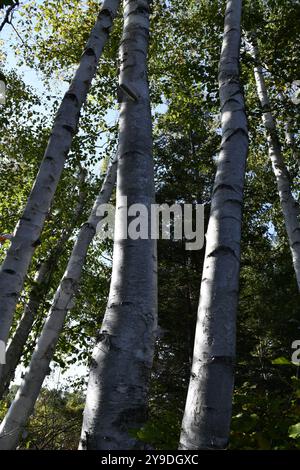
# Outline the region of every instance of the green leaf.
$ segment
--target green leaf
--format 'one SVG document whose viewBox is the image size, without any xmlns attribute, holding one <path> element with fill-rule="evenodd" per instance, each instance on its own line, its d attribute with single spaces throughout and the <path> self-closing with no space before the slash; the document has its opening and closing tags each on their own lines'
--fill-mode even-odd
<svg viewBox="0 0 300 470">
<path fill-rule="evenodd" d="M 291 365 L 291 361 L 290 361 L 284 357 L 280 356 L 282 357 L 275 358 L 277 359 L 272 360 L 272 364 L 279 365 Z"/>
<path fill-rule="evenodd" d="M 298 423 L 289 427 L 289 437 L 290 437 L 294 439 L 300 438 L 300 423 Z"/>
</svg>

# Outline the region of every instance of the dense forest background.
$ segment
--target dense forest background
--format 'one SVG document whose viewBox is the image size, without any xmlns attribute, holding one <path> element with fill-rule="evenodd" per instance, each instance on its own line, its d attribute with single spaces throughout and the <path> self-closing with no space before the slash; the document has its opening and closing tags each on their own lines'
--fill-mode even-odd
<svg viewBox="0 0 300 470">
<path fill-rule="evenodd" d="M 291 0 L 243 1 L 241 60 L 241 77 L 245 95 L 250 141 L 244 196 L 240 293 L 238 313 L 237 356 L 230 449 L 300 449 L 300 384 L 299 367 L 291 362 L 292 342 L 300 339 L 299 294 L 275 180 L 268 154 L 268 147 L 253 73 L 254 61 L 247 51 L 245 32 L 256 32 L 264 75 L 295 199 L 299 201 L 300 124 L 298 90 L 300 83 L 300 2 Z M 149 75 L 153 122 L 156 199 L 159 203 L 204 203 L 207 223 L 220 142 L 220 109 L 218 91 L 218 67 L 223 31 L 225 2 L 217 0 L 156 0 L 152 2 L 149 60 Z M 94 0 L 20 1 L 1 31 L 0 56 L 1 77 L 5 78 L 7 88 L 6 105 L 0 105 L 0 233 L 12 233 L 21 215 L 39 167 L 57 108 L 77 65 L 99 9 L 99 2 Z M 22 371 L 28 364 L 80 227 L 87 218 L 104 176 L 108 161 L 116 153 L 118 109 L 118 50 L 122 29 L 122 12 L 119 12 L 80 118 L 79 131 L 73 140 L 72 147 L 38 246 L 36 250 L 14 318 L 12 336 L 35 289 L 36 315 L 13 384 L 0 403 L 0 417 L 4 416 L 15 393 Z M 48 377 L 22 440 L 21 448 L 44 449 L 76 449 L 80 433 L 90 355 L 106 306 L 111 274 L 112 242 L 99 240 L 96 236 L 90 247 L 75 302 L 69 313 L 57 346 Z M 148 421 L 138 432 L 138 437 L 156 449 L 176 449 L 189 379 L 204 251 L 186 251 L 182 241 L 158 240 L 158 304 L 159 330 L 151 379 Z M 49 269 L 42 283 L 37 282 L 36 274 L 45 261 Z M 8 246 L 9 240 L 0 246 L 0 261 L 4 259 Z M 6 6 L 0 14 L 5 17 Z"/>
</svg>

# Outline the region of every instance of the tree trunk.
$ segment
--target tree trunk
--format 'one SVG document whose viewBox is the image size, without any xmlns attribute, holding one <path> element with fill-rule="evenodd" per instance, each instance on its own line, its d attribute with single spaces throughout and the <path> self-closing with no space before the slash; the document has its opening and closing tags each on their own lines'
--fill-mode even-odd
<svg viewBox="0 0 300 470">
<path fill-rule="evenodd" d="M 31 360 L 29 367 L 15 398 L 10 407 L 0 427 L 0 450 L 11 449 L 15 449 L 18 443 L 21 434 L 33 409 L 41 388 L 43 381 L 49 370 L 49 364 L 53 357 L 54 351 L 67 314 L 68 310 L 72 308 L 72 304 L 80 279 L 81 274 L 88 248 L 96 232 L 97 225 L 103 217 L 98 215 L 97 212 L 99 205 L 107 203 L 110 198 L 115 181 L 117 161 L 116 158 L 110 166 L 100 193 L 95 203 L 88 221 L 81 228 L 71 254 L 66 271 L 56 292 L 52 306 L 50 310 Z"/>
<path fill-rule="evenodd" d="M 35 279 L 35 284 L 30 293 L 29 300 L 25 308 L 22 316 L 14 334 L 8 345 L 6 352 L 6 363 L 3 365 L 0 364 L 0 400 L 8 389 L 9 385 L 15 374 L 15 370 L 19 363 L 28 337 L 30 333 L 38 311 L 43 300 L 48 291 L 52 272 L 65 248 L 66 243 L 70 237 L 75 224 L 82 213 L 84 204 L 84 193 L 80 188 L 78 204 L 76 208 L 69 227 L 63 233 L 47 260 L 42 263 Z M 84 179 L 84 174 L 81 173 L 79 179 L 81 185 Z"/>
<path fill-rule="evenodd" d="M 152 146 L 152 129 L 150 103 L 147 75 L 147 59 L 149 28 L 149 0 L 124 0 L 124 28 L 120 51 L 120 99 L 121 103 L 119 127 L 119 162 L 118 167 L 114 249 L 112 278 L 108 303 L 101 330 L 97 338 L 92 357 L 80 446 L 79 449 L 119 449 L 123 450 L 142 447 L 130 431 L 142 427 L 146 418 L 148 387 L 153 358 L 155 336 L 157 327 L 156 306 L 156 242 L 149 237 L 150 228 L 147 239 L 124 239 L 125 224 L 131 221 L 124 206 L 124 197 L 127 197 L 128 207 L 134 204 L 142 204 L 148 209 L 148 221 L 150 226 L 149 214 L 151 205 L 154 201 L 154 188 Z"/>
<path fill-rule="evenodd" d="M 45 287 L 47 283 L 47 280 L 50 267 L 46 261 L 41 266 L 35 279 L 35 285 L 30 293 L 29 301 L 25 308 L 14 335 L 7 347 L 6 354 L 6 363 L 0 366 L 0 401 L 8 389 L 10 383 L 14 376 L 16 368 L 20 361 L 24 347 L 33 325 L 40 304 L 45 294 Z"/>
<path fill-rule="evenodd" d="M 299 292 L 300 290 L 300 236 L 299 207 L 292 193 L 291 187 L 289 179 L 289 174 L 283 159 L 281 144 L 278 135 L 275 120 L 271 112 L 271 107 L 269 98 L 260 61 L 258 46 L 255 36 L 253 36 L 250 45 L 250 52 L 256 64 L 254 71 L 258 97 L 263 111 L 262 119 L 266 131 L 269 155 L 271 161 L 277 184 L 280 201 L 289 242 L 290 249 L 292 254 L 293 264 L 296 276 Z"/>
<path fill-rule="evenodd" d="M 248 132 L 243 93 L 239 78 L 240 28 L 242 5 L 242 0 L 228 0 L 225 15 L 224 35 L 219 70 L 219 83 L 222 123 L 222 141 L 212 198 L 210 218 L 206 238 L 206 246 L 194 347 L 193 362 L 180 440 L 180 449 L 196 450 L 201 449 L 223 449 L 228 445 L 231 417 L 234 376 L 236 320 L 239 286 L 241 227 L 245 168 L 248 150 Z"/>
<path fill-rule="evenodd" d="M 108 37 L 109 31 L 121 0 L 105 0 L 86 46 L 76 73 L 68 91 L 64 97 L 55 119 L 48 145 L 33 188 L 22 216 L 16 228 L 16 232 L 1 268 L 0 275 L 0 341 L 7 342 L 16 304 L 23 286 L 25 277 L 35 249 L 38 244 L 41 231 L 63 169 L 65 161 L 72 143 L 73 136 L 76 132 L 81 108 L 85 100 L 97 68 L 97 64 Z"/>
</svg>

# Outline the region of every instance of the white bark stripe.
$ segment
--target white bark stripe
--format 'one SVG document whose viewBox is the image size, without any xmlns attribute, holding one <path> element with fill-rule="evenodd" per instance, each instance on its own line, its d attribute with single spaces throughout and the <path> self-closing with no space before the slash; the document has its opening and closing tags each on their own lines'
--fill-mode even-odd
<svg viewBox="0 0 300 470">
<path fill-rule="evenodd" d="M 102 218 L 97 215 L 97 209 L 99 205 L 105 204 L 109 201 L 115 182 L 117 161 L 116 158 L 109 167 L 107 174 L 100 193 L 95 203 L 88 221 L 81 228 L 75 243 L 65 272 L 63 276 L 54 298 L 53 304 L 50 310 L 31 360 L 29 367 L 14 400 L 11 405 L 0 427 L 0 450 L 4 450 L 15 449 L 18 443 L 21 434 L 33 409 L 41 388 L 43 381 L 49 370 L 49 365 L 53 357 L 54 351 L 68 311 L 72 306 L 89 246 L 96 232 L 97 225 Z"/>
<path fill-rule="evenodd" d="M 63 252 L 66 244 L 78 219 L 82 213 L 83 209 L 85 195 L 81 190 L 79 196 L 79 200 L 74 212 L 70 226 L 66 228 L 47 259 L 41 265 L 35 279 L 35 284 L 30 293 L 29 299 L 15 332 L 6 349 L 6 361 L 5 365 L 0 365 L 0 401 L 4 393 L 8 388 L 10 383 L 14 376 L 17 367 L 19 363 L 28 337 L 30 333 L 38 311 L 43 299 L 46 294 L 49 287 L 49 280 L 53 268 L 57 263 L 60 256 Z M 80 175 L 80 184 L 82 184 L 84 177 Z"/>
<path fill-rule="evenodd" d="M 148 386 L 153 357 L 154 343 L 157 325 L 156 314 L 156 254 L 155 241 L 150 239 L 122 240 L 117 235 L 123 232 L 124 224 L 123 197 L 128 197 L 128 206 L 139 202 L 146 206 L 150 215 L 150 207 L 154 200 L 154 183 L 153 172 L 151 114 L 147 75 L 147 58 L 149 27 L 149 0 L 124 0 L 124 28 L 120 51 L 120 99 L 121 103 L 119 129 L 119 158 L 117 182 L 116 220 L 112 278 L 108 305 L 92 358 L 80 447 L 82 449 L 130 449 L 142 446 L 131 434 L 131 429 L 139 429 L 144 423 L 146 416 Z"/>
<path fill-rule="evenodd" d="M 93 78 L 96 72 L 98 62 L 101 55 L 120 2 L 120 0 L 104 0 L 98 19 L 92 31 L 69 89 L 65 95 L 56 116 L 46 151 L 35 182 L 22 216 L 16 228 L 15 235 L 0 270 L 0 340 L 7 344 L 9 333 L 16 304 L 23 286 L 25 277 L 33 255 L 35 248 L 39 242 L 40 235 L 63 169 L 65 161 L 71 146 L 72 140 L 77 128 L 81 108 L 85 100 Z"/>
<path fill-rule="evenodd" d="M 212 199 L 211 211 L 206 238 L 206 246 L 194 347 L 193 362 L 181 433 L 180 448 L 189 450 L 225 448 L 228 442 L 231 416 L 235 352 L 236 315 L 238 299 L 239 283 L 242 208 L 245 168 L 248 150 L 248 132 L 243 93 L 239 76 L 240 38 L 240 28 L 242 5 L 242 0 L 228 0 L 225 16 L 224 34 L 219 71 L 219 83 L 222 121 L 222 141 Z"/>
<path fill-rule="evenodd" d="M 276 180 L 282 210 L 290 248 L 299 291 L 300 291 L 300 232 L 299 211 L 298 204 L 293 196 L 289 179 L 289 174 L 283 158 L 281 144 L 278 135 L 275 120 L 271 112 L 271 106 L 260 60 L 258 47 L 256 39 L 253 38 L 250 50 L 256 63 L 254 70 L 257 92 L 263 112 L 262 120 L 266 131 L 269 155 Z"/>
</svg>

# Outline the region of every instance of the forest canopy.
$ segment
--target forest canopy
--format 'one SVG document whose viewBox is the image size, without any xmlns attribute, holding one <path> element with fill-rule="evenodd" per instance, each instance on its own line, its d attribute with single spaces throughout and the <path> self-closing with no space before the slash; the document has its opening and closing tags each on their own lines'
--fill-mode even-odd
<svg viewBox="0 0 300 470">
<path fill-rule="evenodd" d="M 271 450 L 300 449 L 300 214 L 299 203 L 300 177 L 300 3 L 296 0 L 55 0 L 0 1 L 0 421 L 0 449 L 101 450 L 176 450 L 220 449 Z M 153 207 L 160 208 L 156 221 L 162 233 L 154 238 Z M 192 234 L 202 242 L 193 246 Z"/>
</svg>

